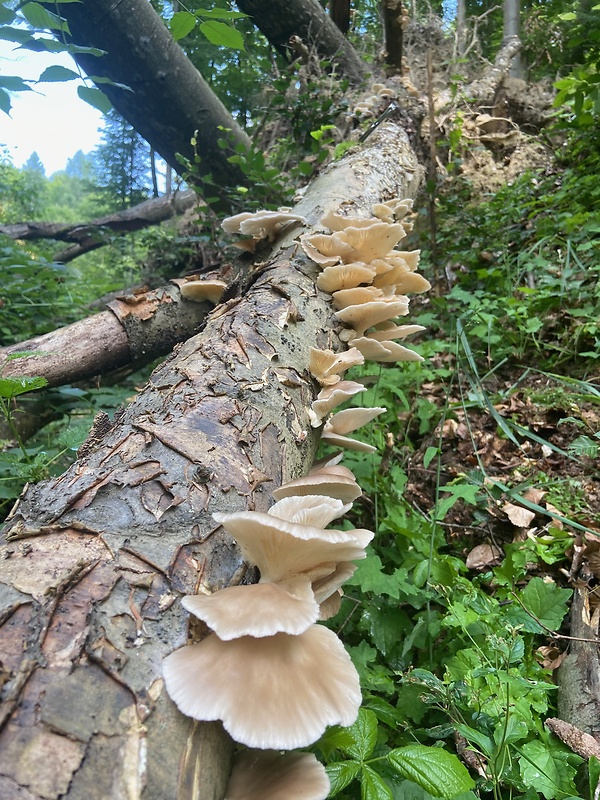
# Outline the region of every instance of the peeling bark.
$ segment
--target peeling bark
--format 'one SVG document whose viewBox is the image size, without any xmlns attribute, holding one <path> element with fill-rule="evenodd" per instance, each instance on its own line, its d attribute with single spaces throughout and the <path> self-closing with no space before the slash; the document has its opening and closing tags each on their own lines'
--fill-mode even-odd
<svg viewBox="0 0 600 800">
<path fill-rule="evenodd" d="M 211 307 L 210 303 L 190 302 L 182 298 L 176 280 L 172 284 L 150 291 L 121 296 L 108 303 L 109 310 L 102 312 L 46 334 L 0 349 L 0 370 L 4 377 L 38 376 L 45 377 L 51 387 L 82 380 L 131 364 L 141 365 L 170 352 L 177 343 L 184 341 L 198 331 Z M 10 361 L 6 359 L 15 352 L 33 354 Z"/>
<path fill-rule="evenodd" d="M 120 212 L 109 214 L 86 223 L 74 224 L 42 222 L 28 222 L 0 225 L 0 233 L 12 239 L 30 240 L 51 239 L 74 243 L 71 247 L 65 249 L 56 255 L 54 261 L 66 263 L 83 254 L 110 243 L 107 232 L 120 234 L 133 232 L 160 223 L 193 207 L 198 201 L 198 196 L 192 189 L 170 195 L 154 198 Z"/>
<path fill-rule="evenodd" d="M 0 650 L 3 654 L 3 715 L 0 719 L 0 788 L 8 796 L 38 800 L 119 798 L 222 800 L 232 745 L 218 724 L 197 724 L 181 715 L 166 695 L 160 675 L 162 658 L 199 633 L 188 630 L 189 618 L 178 601 L 182 594 L 210 591 L 251 578 L 232 540 L 212 521 L 211 512 L 269 508 L 271 489 L 306 471 L 315 453 L 317 432 L 309 426 L 308 409 L 318 390 L 308 373 L 309 347 L 339 346 L 329 299 L 315 288 L 316 267 L 306 259 L 294 240 L 297 230 L 289 232 L 269 259 L 259 264 L 243 295 L 218 306 L 210 315 L 205 330 L 185 343 L 153 374 L 147 386 L 100 441 L 61 476 L 28 489 L 13 510 L 7 524 L 0 563 Z M 356 150 L 317 179 L 296 209 L 315 228 L 324 210 L 341 207 L 367 215 L 373 202 L 415 195 L 421 171 L 403 130 L 387 121 L 368 140 L 370 146 Z"/>
</svg>

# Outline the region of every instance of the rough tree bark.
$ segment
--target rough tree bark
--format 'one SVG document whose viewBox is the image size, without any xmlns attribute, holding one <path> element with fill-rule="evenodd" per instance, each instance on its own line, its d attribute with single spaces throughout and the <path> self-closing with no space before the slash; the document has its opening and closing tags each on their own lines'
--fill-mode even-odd
<svg viewBox="0 0 600 800">
<path fill-rule="evenodd" d="M 197 724 L 182 716 L 166 696 L 160 674 L 161 658 L 188 640 L 188 620 L 178 600 L 180 595 L 219 588 L 246 578 L 246 569 L 232 541 L 214 523 L 210 513 L 244 508 L 267 509 L 273 488 L 307 470 L 316 449 L 315 432 L 309 425 L 307 410 L 317 391 L 307 371 L 310 345 L 339 347 L 328 297 L 315 290 L 315 269 L 298 248 L 291 231 L 270 259 L 261 261 L 241 295 L 218 307 L 210 316 L 205 331 L 186 342 L 152 376 L 148 385 L 110 430 L 87 446 L 87 452 L 60 477 L 28 489 L 16 506 L 7 525 L 0 564 L 0 648 L 4 681 L 0 741 L 0 796 L 9 800 L 99 800 L 105 798 L 136 800 L 222 800 L 232 745 L 218 724 Z M 368 214 L 372 203 L 395 196 L 414 197 L 421 172 L 404 131 L 389 121 L 368 138 L 368 146 L 356 150 L 317 179 L 296 209 L 314 228 L 324 210 L 344 205 L 349 212 Z"/>
<path fill-rule="evenodd" d="M 51 387 L 87 379 L 130 364 L 141 365 L 170 352 L 175 345 L 197 333 L 211 307 L 210 303 L 200 303 L 183 300 L 176 281 L 158 289 L 120 296 L 107 304 L 109 309 L 46 334 L 0 349 L 0 372 L 4 377 L 43 376 Z M 7 360 L 13 353 L 29 353 L 33 355 Z"/>
<path fill-rule="evenodd" d="M 25 222 L 0 225 L 0 233 L 12 239 L 30 240 L 47 239 L 73 243 L 73 245 L 56 254 L 54 261 L 66 263 L 85 253 L 106 245 L 110 240 L 106 233 L 128 233 L 161 223 L 194 207 L 198 200 L 196 192 L 190 188 L 180 192 L 151 199 L 122 211 L 106 215 L 86 223 L 75 224 L 42 222 Z"/>
<path fill-rule="evenodd" d="M 330 59 L 336 66 L 338 71 L 353 84 L 359 84 L 368 76 L 368 69 L 317 0 L 235 0 L 239 10 L 249 15 L 254 23 L 277 49 L 286 54 L 290 37 L 298 35 L 309 48 L 314 48 L 321 57 Z"/>
<path fill-rule="evenodd" d="M 384 43 L 386 54 L 386 64 L 398 71 L 402 71 L 403 41 L 403 5 L 402 0 L 383 0 L 380 7 L 383 19 L 384 35 Z"/>
<path fill-rule="evenodd" d="M 178 173 L 182 171 L 178 153 L 193 163 L 195 154 L 191 140 L 197 130 L 197 147 L 201 160 L 198 168 L 201 175 L 211 174 L 214 182 L 209 192 L 220 198 L 220 206 L 227 209 L 231 206 L 221 187 L 247 184 L 247 179 L 239 167 L 226 161 L 231 151 L 219 148 L 217 141 L 223 138 L 223 129 L 228 129 L 232 144 L 250 145 L 250 140 L 175 42 L 161 19 L 147 0 L 81 0 L 81 2 L 61 4 L 60 10 L 70 27 L 72 41 L 108 51 L 106 56 L 77 55 L 76 59 L 88 75 L 110 79 L 128 86 L 130 91 L 105 83 L 98 84 L 120 113 Z"/>
</svg>

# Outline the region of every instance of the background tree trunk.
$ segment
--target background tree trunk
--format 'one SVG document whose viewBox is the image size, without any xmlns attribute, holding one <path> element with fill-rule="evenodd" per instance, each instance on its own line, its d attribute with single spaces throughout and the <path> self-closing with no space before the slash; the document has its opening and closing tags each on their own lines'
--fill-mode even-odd
<svg viewBox="0 0 600 800">
<path fill-rule="evenodd" d="M 61 6 L 61 12 L 69 25 L 73 41 L 106 50 L 107 56 L 77 55 L 76 59 L 88 75 L 104 77 L 128 86 L 131 91 L 106 83 L 98 85 L 120 113 L 178 173 L 186 171 L 176 156 L 180 155 L 194 164 L 195 150 L 190 142 L 196 133 L 198 155 L 201 159 L 198 169 L 201 175 L 212 175 L 211 195 L 219 196 L 222 208 L 231 208 L 222 187 L 246 185 L 246 178 L 238 166 L 227 162 L 232 150 L 220 148 L 216 142 L 225 136 L 223 129 L 227 130 L 232 143 L 249 147 L 251 142 L 173 39 L 163 22 L 147 0 L 125 0 L 115 3 L 110 0 L 84 0 Z M 154 80 L 148 80 L 148 76 L 157 76 Z"/>
<path fill-rule="evenodd" d="M 250 577 L 233 543 L 211 518 L 212 511 L 269 507 L 271 489 L 307 470 L 315 453 L 317 432 L 309 426 L 307 411 L 318 390 L 307 371 L 310 345 L 339 347 L 329 299 L 315 288 L 316 268 L 299 251 L 291 231 L 270 260 L 263 260 L 238 298 L 221 305 L 210 315 L 206 330 L 188 341 L 153 374 L 147 386 L 110 430 L 88 444 L 85 454 L 60 477 L 29 488 L 13 510 L 7 524 L 0 565 L 0 639 L 5 683 L 0 750 L 1 796 L 31 800 L 87 800 L 99 798 L 222 800 L 232 746 L 217 724 L 199 725 L 182 716 L 166 696 L 160 674 L 162 658 L 188 640 L 188 618 L 177 599 L 183 594 L 214 590 Z M 344 204 L 347 211 L 368 215 L 374 201 L 415 195 L 421 172 L 403 129 L 388 121 L 369 137 L 368 147 L 360 148 L 319 177 L 296 209 L 314 228 L 324 211 Z"/>
<path fill-rule="evenodd" d="M 505 41 L 512 38 L 520 39 L 520 0 L 503 0 L 503 33 Z M 514 55 L 510 63 L 509 76 L 515 78 L 524 78 L 524 72 L 520 49 Z"/>
<path fill-rule="evenodd" d="M 368 72 L 366 65 L 361 60 L 352 46 L 345 38 L 332 20 L 316 0 L 236 0 L 237 7 L 249 16 L 274 47 L 287 55 L 289 49 L 288 45 L 290 37 L 298 35 L 309 48 L 314 48 L 319 57 L 331 60 L 339 72 L 353 84 L 357 84 L 366 79 Z"/>
</svg>

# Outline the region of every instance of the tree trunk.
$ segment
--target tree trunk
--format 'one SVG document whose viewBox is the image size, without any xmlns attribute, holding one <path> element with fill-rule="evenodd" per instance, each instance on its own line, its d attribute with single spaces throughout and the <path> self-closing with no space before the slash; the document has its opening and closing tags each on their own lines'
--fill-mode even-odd
<svg viewBox="0 0 600 800">
<path fill-rule="evenodd" d="M 67 263 L 83 253 L 92 251 L 109 243 L 106 232 L 119 233 L 128 233 L 158 224 L 193 207 L 198 201 L 198 196 L 191 188 L 174 194 L 151 199 L 122 211 L 109 214 L 86 223 L 74 224 L 43 222 L 28 222 L 0 225 L 0 233 L 12 239 L 32 240 L 51 239 L 74 243 L 74 245 L 58 253 L 54 260 L 61 263 Z"/>
<path fill-rule="evenodd" d="M 198 724 L 180 715 L 166 695 L 160 675 L 162 658 L 188 640 L 188 617 L 179 602 L 180 595 L 214 590 L 243 579 L 247 571 L 231 539 L 212 521 L 211 512 L 269 508 L 271 490 L 308 469 L 316 448 L 316 431 L 310 427 L 307 411 L 318 390 L 308 372 L 309 346 L 339 346 L 329 299 L 315 288 L 315 266 L 303 256 L 294 240 L 297 230 L 288 234 L 272 257 L 261 262 L 239 297 L 214 309 L 203 332 L 182 345 L 152 376 L 147 386 L 107 433 L 88 443 L 87 452 L 60 477 L 29 488 L 10 514 L 0 563 L 0 639 L 5 683 L 0 752 L 0 796 L 30 800 L 135 800 L 222 800 L 232 744 L 217 724 Z M 403 129 L 388 121 L 369 137 L 368 144 L 321 174 L 296 209 L 314 228 L 324 211 L 344 206 L 347 211 L 369 215 L 372 203 L 396 196 L 414 198 L 421 172 Z"/>
<path fill-rule="evenodd" d="M 465 52 L 466 42 L 466 0 L 457 0 L 456 29 L 456 57 L 461 58 Z"/>
<path fill-rule="evenodd" d="M 503 0 L 503 31 L 504 41 L 513 38 L 520 39 L 520 0 Z M 524 73 L 520 51 L 517 51 L 510 62 L 509 76 L 515 78 L 523 79 Z"/>
<path fill-rule="evenodd" d="M 130 364 L 141 365 L 170 352 L 176 344 L 186 340 L 198 331 L 211 307 L 210 302 L 200 303 L 183 300 L 176 282 L 151 291 L 136 293 L 118 297 L 107 304 L 110 310 L 102 312 L 46 334 L 0 349 L 0 372 L 4 377 L 43 376 L 51 387 L 87 379 Z M 8 361 L 8 357 L 15 353 L 29 353 L 33 354 Z"/>
<path fill-rule="evenodd" d="M 345 38 L 332 20 L 316 0 L 235 0 L 239 9 L 250 16 L 252 20 L 275 48 L 287 54 L 290 37 L 297 36 L 310 48 L 314 48 L 319 57 L 331 60 L 339 72 L 353 84 L 358 84 L 366 79 L 368 72 L 365 64 L 361 60 L 352 46 Z"/>
<path fill-rule="evenodd" d="M 344 35 L 350 30 L 351 9 L 351 4 L 350 0 L 329 0 L 329 15 L 334 23 Z"/>
<path fill-rule="evenodd" d="M 195 137 L 200 161 L 198 168 L 202 176 L 212 175 L 209 195 L 218 197 L 222 208 L 229 209 L 231 204 L 222 188 L 247 184 L 247 179 L 238 166 L 226 160 L 233 153 L 228 148 L 223 150 L 217 144 L 227 130 L 232 143 L 250 147 L 250 141 L 173 39 L 163 22 L 147 0 L 83 0 L 61 5 L 60 10 L 70 27 L 72 41 L 77 44 L 83 43 L 108 51 L 106 56 L 77 55 L 76 59 L 88 75 L 106 78 L 128 86 L 129 90 L 107 83 L 98 84 L 120 113 L 178 173 L 184 172 L 178 153 L 194 165 L 196 152 L 190 141 Z"/>
<path fill-rule="evenodd" d="M 383 0 L 380 7 L 383 18 L 384 30 L 384 43 L 386 54 L 386 64 L 401 73 L 402 67 L 403 45 L 403 5 L 402 0 Z"/>
</svg>

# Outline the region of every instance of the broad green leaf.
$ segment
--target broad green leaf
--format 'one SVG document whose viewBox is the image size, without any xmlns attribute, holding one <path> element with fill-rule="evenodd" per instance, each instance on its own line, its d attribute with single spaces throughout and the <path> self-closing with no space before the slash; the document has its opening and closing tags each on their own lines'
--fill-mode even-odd
<svg viewBox="0 0 600 800">
<path fill-rule="evenodd" d="M 25 393 L 31 391 L 42 388 L 47 385 L 47 380 L 42 377 L 23 377 L 18 379 L 12 378 L 0 378 L 0 396 L 9 399 Z"/>
<path fill-rule="evenodd" d="M 0 88 L 0 110 L 7 114 L 11 113 L 10 112 L 11 106 L 11 102 L 10 97 L 6 91 Z"/>
<path fill-rule="evenodd" d="M 507 611 L 507 615 L 511 621 L 522 625 L 525 631 L 533 633 L 543 633 L 545 629 L 558 630 L 568 610 L 567 604 L 571 597 L 573 590 L 560 588 L 553 583 L 547 583 L 541 578 L 537 577 L 530 580 L 519 596 L 523 607 L 515 605 Z"/>
<path fill-rule="evenodd" d="M 248 15 L 238 11 L 234 11 L 218 8 L 212 9 L 196 9 L 196 14 L 204 18 L 213 19 L 235 19 L 248 17 Z"/>
<path fill-rule="evenodd" d="M 471 484 L 462 483 L 440 487 L 440 491 L 447 492 L 450 496 L 440 501 L 437 507 L 436 514 L 436 519 L 443 520 L 446 514 L 460 498 L 471 505 L 476 505 L 477 499 L 477 495 L 481 487 L 476 484 Z"/>
<path fill-rule="evenodd" d="M 376 743 L 377 737 L 377 718 L 374 712 L 361 707 L 356 721 L 347 729 L 352 737 L 352 744 L 345 748 L 346 752 L 352 757 L 357 760 L 362 761 L 366 760 L 372 753 Z"/>
<path fill-rule="evenodd" d="M 96 56 L 100 56 L 105 55 L 107 51 L 92 47 L 87 47 L 66 43 L 54 39 L 44 38 L 43 37 L 35 39 L 29 35 L 29 39 L 24 41 L 20 48 L 36 52 L 67 52 L 73 55 L 82 54 Z M 0 35 L 2 30 L 0 27 Z"/>
<path fill-rule="evenodd" d="M 594 756 L 591 756 L 588 763 L 589 791 L 590 798 L 596 797 L 596 793 L 600 782 L 600 760 Z"/>
<path fill-rule="evenodd" d="M 572 781 L 577 770 L 567 762 L 570 754 L 550 747 L 538 740 L 526 743 L 520 750 L 519 767 L 521 776 L 526 786 L 534 789 L 541 794 L 548 800 L 554 800 L 554 798 L 562 798 L 567 794 L 575 794 L 575 787 Z"/>
<path fill-rule="evenodd" d="M 16 76 L 4 76 L 0 75 L 0 87 L 10 91 L 31 91 L 31 87 L 21 78 Z"/>
<path fill-rule="evenodd" d="M 77 87 L 77 93 L 80 98 L 93 107 L 105 114 L 111 110 L 112 106 L 107 96 L 97 88 L 82 86 Z"/>
<path fill-rule="evenodd" d="M 11 41 L 21 43 L 25 43 L 33 40 L 32 34 L 28 31 L 20 28 L 16 28 L 8 26 L 0 27 L 0 39 L 7 41 Z"/>
<path fill-rule="evenodd" d="M 10 9 L 3 5 L 0 5 L 0 24 L 3 25 L 9 24 L 11 22 L 15 19 L 15 12 L 11 9 Z"/>
<path fill-rule="evenodd" d="M 52 65 L 44 70 L 37 82 L 58 82 L 67 81 L 79 78 L 79 74 L 75 71 L 59 65 Z"/>
<path fill-rule="evenodd" d="M 370 767 L 365 765 L 361 775 L 361 800 L 393 800 L 393 795 L 390 788 L 381 776 Z"/>
<path fill-rule="evenodd" d="M 109 85 L 129 91 L 133 91 L 130 86 L 125 84 L 114 81 L 110 78 L 102 76 L 88 75 L 88 78 L 97 84 L 104 84 Z"/>
<path fill-rule="evenodd" d="M 241 33 L 234 28 L 224 23 L 214 20 L 209 20 L 201 23 L 199 27 L 204 36 L 213 44 L 233 49 L 244 50 L 244 42 Z"/>
<path fill-rule="evenodd" d="M 379 556 L 369 553 L 366 559 L 359 562 L 357 569 L 352 577 L 347 583 L 353 585 L 358 585 L 362 592 L 373 592 L 377 595 L 388 595 L 396 599 L 399 599 L 400 591 L 398 581 L 396 577 L 383 572 L 383 565 Z"/>
<path fill-rule="evenodd" d="M 423 466 L 426 470 L 429 465 L 433 459 L 439 452 L 439 447 L 428 446 L 426 450 L 423 459 Z"/>
<path fill-rule="evenodd" d="M 330 782 L 330 791 L 329 796 L 333 796 L 339 792 L 347 786 L 357 777 L 361 770 L 361 764 L 354 761 L 347 761 L 330 764 L 325 768 Z"/>
<path fill-rule="evenodd" d="M 192 13 L 185 11 L 179 11 L 174 14 L 170 21 L 169 26 L 172 35 L 175 40 L 181 39 L 188 35 L 196 26 L 198 22 L 197 17 Z"/>
<path fill-rule="evenodd" d="M 30 25 L 37 29 L 47 29 L 64 31 L 70 33 L 67 21 L 49 11 L 37 2 L 28 2 L 21 8 L 21 12 Z"/>
<path fill-rule="evenodd" d="M 440 748 L 430 747 L 422 745 L 411 745 L 390 751 L 387 757 L 390 763 L 400 774 L 419 785 L 435 797 L 450 798 L 472 789 L 475 784 L 464 765 L 459 761 L 458 757 Z"/>
</svg>

